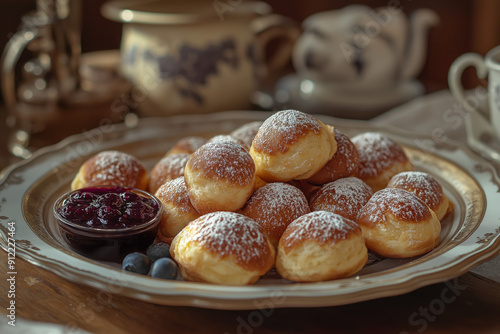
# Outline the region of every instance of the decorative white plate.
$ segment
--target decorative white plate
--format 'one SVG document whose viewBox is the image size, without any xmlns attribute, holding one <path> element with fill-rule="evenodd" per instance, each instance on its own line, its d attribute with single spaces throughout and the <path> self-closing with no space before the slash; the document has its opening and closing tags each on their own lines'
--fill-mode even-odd
<svg viewBox="0 0 500 334">
<path fill-rule="evenodd" d="M 292 283 L 270 273 L 255 285 L 242 287 L 162 280 L 121 271 L 118 266 L 90 260 L 70 250 L 59 235 L 52 213 L 52 204 L 59 195 L 69 190 L 69 184 L 83 161 L 96 152 L 107 149 L 116 149 L 131 153 L 152 167 L 177 140 L 188 135 L 212 136 L 216 134 L 227 133 L 248 122 L 267 118 L 271 113 L 242 111 L 141 120 L 136 128 L 128 128 L 123 125 L 111 125 L 68 138 L 57 145 L 36 152 L 32 158 L 10 167 L 0 179 L 0 247 L 8 249 L 9 223 L 15 223 L 16 255 L 74 282 L 88 285 L 106 292 L 118 294 L 157 304 L 192 306 L 219 309 L 256 309 L 260 308 L 329 306 L 345 304 L 406 293 L 421 287 L 453 278 L 496 255 L 500 248 L 500 181 L 494 167 L 468 149 L 451 142 L 437 145 L 428 138 L 410 136 L 395 129 L 377 127 L 360 122 L 340 120 L 326 116 L 319 116 L 322 120 L 339 128 L 349 135 L 367 131 L 379 131 L 387 134 L 403 146 L 416 169 L 431 173 L 438 179 L 455 206 L 454 213 L 443 222 L 442 240 L 438 248 L 421 257 L 403 260 L 371 258 L 370 263 L 354 277 L 318 283 Z M 426 147 L 426 152 L 418 147 Z"/>
</svg>

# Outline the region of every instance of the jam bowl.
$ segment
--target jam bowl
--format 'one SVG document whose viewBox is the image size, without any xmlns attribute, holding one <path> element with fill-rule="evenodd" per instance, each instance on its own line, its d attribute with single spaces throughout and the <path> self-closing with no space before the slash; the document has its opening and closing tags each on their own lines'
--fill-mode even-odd
<svg viewBox="0 0 500 334">
<path fill-rule="evenodd" d="M 163 207 L 160 201 L 154 196 L 144 191 L 134 188 L 111 186 L 98 186 L 94 187 L 83 188 L 68 192 L 58 198 L 54 203 L 53 210 L 62 238 L 76 252 L 89 258 L 102 261 L 119 262 L 129 253 L 137 251 L 141 252 L 154 242 L 163 211 Z"/>
</svg>

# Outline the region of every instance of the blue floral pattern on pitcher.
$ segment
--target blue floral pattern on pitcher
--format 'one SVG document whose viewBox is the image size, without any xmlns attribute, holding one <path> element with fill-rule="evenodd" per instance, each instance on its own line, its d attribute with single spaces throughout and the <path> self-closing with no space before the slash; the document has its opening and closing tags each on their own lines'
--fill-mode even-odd
<svg viewBox="0 0 500 334">
<path fill-rule="evenodd" d="M 191 99 L 201 106 L 204 102 L 204 98 L 199 92 L 199 88 L 207 85 L 209 76 L 217 76 L 219 73 L 219 65 L 226 64 L 236 71 L 240 62 L 237 52 L 236 41 L 232 38 L 228 38 L 216 43 L 209 43 L 205 48 L 198 48 L 184 43 L 180 46 L 176 55 L 169 54 L 165 55 L 155 55 L 149 50 L 143 51 L 143 56 L 146 62 L 153 63 L 157 68 L 159 76 L 162 80 L 172 80 L 179 94 L 185 98 Z M 137 61 L 139 49 L 134 45 L 125 55 L 124 60 L 128 65 L 132 65 Z"/>
</svg>

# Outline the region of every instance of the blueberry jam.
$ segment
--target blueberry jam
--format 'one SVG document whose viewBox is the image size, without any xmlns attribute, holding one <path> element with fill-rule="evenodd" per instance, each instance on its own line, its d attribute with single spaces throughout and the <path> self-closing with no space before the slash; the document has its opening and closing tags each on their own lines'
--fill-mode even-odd
<svg viewBox="0 0 500 334">
<path fill-rule="evenodd" d="M 106 261 L 121 262 L 126 255 L 132 252 L 144 252 L 154 242 L 163 211 L 162 203 L 152 195 L 140 190 L 128 188 L 109 186 L 101 186 L 81 189 L 63 195 L 54 203 L 54 213 L 62 239 L 75 251 L 89 258 Z"/>
<path fill-rule="evenodd" d="M 141 196 L 124 188 L 117 187 L 111 188 L 95 188 L 88 188 L 74 192 L 66 199 L 58 209 L 58 213 L 64 218 L 78 225 L 95 228 L 106 229 L 119 229 L 137 226 L 149 221 L 155 217 L 158 211 L 158 203 L 149 198 Z"/>
</svg>

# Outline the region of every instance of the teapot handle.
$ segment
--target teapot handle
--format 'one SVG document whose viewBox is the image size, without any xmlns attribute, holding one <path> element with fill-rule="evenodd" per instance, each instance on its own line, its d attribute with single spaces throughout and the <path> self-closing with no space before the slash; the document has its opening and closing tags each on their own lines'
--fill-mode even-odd
<svg viewBox="0 0 500 334">
<path fill-rule="evenodd" d="M 478 107 L 471 104 L 466 95 L 461 81 L 464 70 L 471 66 L 475 68 L 477 75 L 480 79 L 486 79 L 488 75 L 488 70 L 483 57 L 476 53 L 467 53 L 458 57 L 451 65 L 448 75 L 448 82 L 450 90 L 454 96 L 464 107 L 468 112 L 484 115 Z"/>
<path fill-rule="evenodd" d="M 300 34 L 300 30 L 297 24 L 291 19 L 278 14 L 272 14 L 256 18 L 252 23 L 251 28 L 256 37 L 257 43 L 260 50 L 260 59 L 264 64 L 266 77 L 285 69 L 286 66 L 290 60 L 294 45 Z M 279 44 L 273 49 L 271 49 L 271 42 L 276 42 Z"/>
</svg>

